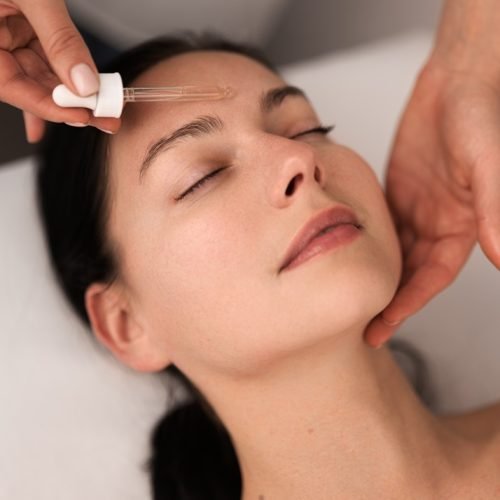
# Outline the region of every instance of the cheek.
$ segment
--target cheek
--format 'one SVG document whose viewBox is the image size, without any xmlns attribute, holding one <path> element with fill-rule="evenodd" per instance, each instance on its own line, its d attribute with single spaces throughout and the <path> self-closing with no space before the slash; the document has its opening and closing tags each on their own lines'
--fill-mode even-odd
<svg viewBox="0 0 500 500">
<path fill-rule="evenodd" d="M 389 292 L 394 293 L 400 280 L 402 269 L 402 254 L 399 240 L 383 189 L 373 169 L 355 152 L 345 147 L 339 147 L 329 160 L 328 183 L 327 190 L 332 197 L 353 207 L 365 227 L 368 242 L 366 259 L 371 260 L 373 267 L 377 267 L 381 270 L 380 277 L 384 279 Z"/>
<path fill-rule="evenodd" d="M 193 210 L 193 216 L 185 219 L 175 227 L 165 231 L 166 237 L 158 239 L 157 250 L 147 266 L 149 279 L 141 278 L 143 282 L 147 281 L 147 288 L 143 288 L 149 316 L 154 323 L 154 328 L 164 332 L 168 331 L 175 346 L 191 359 L 197 357 L 214 356 L 231 340 L 226 338 L 228 330 L 238 337 L 237 329 L 243 324 L 248 325 L 247 311 L 250 303 L 248 290 L 263 284 L 254 282 L 248 267 L 250 263 L 257 264 L 248 242 L 253 239 L 249 224 L 247 229 L 243 214 L 238 214 L 226 206 L 216 210 Z M 218 362 L 228 361 L 226 352 Z"/>
<path fill-rule="evenodd" d="M 401 277 L 402 267 L 402 256 L 401 247 L 395 227 L 386 199 L 385 194 L 374 172 L 366 163 L 362 168 L 366 170 L 362 180 L 359 181 L 360 189 L 365 194 L 361 200 L 366 215 L 365 224 L 369 238 L 373 240 L 373 248 L 372 252 L 374 263 L 378 260 L 378 266 L 381 270 L 380 275 L 380 279 L 384 279 L 387 284 L 388 291 L 391 296 L 396 290 Z"/>
<path fill-rule="evenodd" d="M 147 288 L 143 288 L 148 320 L 159 336 L 164 348 L 175 351 L 174 358 L 180 366 L 201 367 L 232 375 L 255 373 L 274 360 L 279 352 L 287 352 L 294 336 L 293 327 L 294 316 L 289 307 L 290 298 L 298 298 L 296 289 L 289 298 L 279 290 L 277 277 L 269 270 L 270 264 L 265 245 L 259 245 L 257 240 L 262 239 L 262 227 L 256 224 L 259 216 L 226 205 L 220 209 L 193 211 L 193 216 L 168 231 L 168 237 L 163 239 L 153 266 L 149 266 L 148 279 L 142 278 L 143 283 L 147 282 Z M 307 332 L 303 329 L 300 337 Z"/>
</svg>

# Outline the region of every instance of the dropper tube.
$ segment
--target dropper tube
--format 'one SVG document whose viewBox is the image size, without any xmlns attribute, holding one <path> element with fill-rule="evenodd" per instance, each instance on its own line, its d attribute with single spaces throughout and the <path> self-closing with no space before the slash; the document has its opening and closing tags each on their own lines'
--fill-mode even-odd
<svg viewBox="0 0 500 500">
<path fill-rule="evenodd" d="M 55 103 L 62 107 L 84 107 L 92 110 L 95 117 L 121 117 L 125 102 L 145 102 L 213 100 L 227 98 L 234 94 L 231 87 L 209 86 L 205 85 L 201 86 L 191 85 L 164 87 L 132 87 L 124 88 L 121 77 L 119 73 L 99 73 L 100 83 L 99 92 L 90 96 L 82 97 L 74 94 L 64 85 L 58 85 L 53 91 L 52 96 Z"/>
<path fill-rule="evenodd" d="M 231 95 L 232 91 L 230 87 L 186 85 L 185 86 L 141 88 L 137 87 L 123 88 L 124 102 L 147 102 L 170 101 L 184 101 L 211 100 L 222 99 Z"/>
</svg>

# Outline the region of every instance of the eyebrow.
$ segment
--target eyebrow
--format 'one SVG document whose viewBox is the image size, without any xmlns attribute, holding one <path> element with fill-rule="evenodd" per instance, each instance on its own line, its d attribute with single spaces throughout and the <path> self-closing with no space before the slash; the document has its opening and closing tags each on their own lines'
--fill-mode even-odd
<svg viewBox="0 0 500 500">
<path fill-rule="evenodd" d="M 189 137 L 193 138 L 207 135 L 222 131 L 224 127 L 224 123 L 219 117 L 215 116 L 206 115 L 201 116 L 177 129 L 171 133 L 161 137 L 149 146 L 140 167 L 139 174 L 139 182 L 142 182 L 145 173 L 157 157 L 164 152 L 174 147 L 182 138 Z M 260 98 L 260 108 L 263 113 L 269 113 L 274 109 L 280 106 L 286 97 L 291 96 L 299 96 L 309 101 L 304 91 L 296 86 L 287 85 L 282 87 L 274 88 L 263 92 Z"/>
</svg>

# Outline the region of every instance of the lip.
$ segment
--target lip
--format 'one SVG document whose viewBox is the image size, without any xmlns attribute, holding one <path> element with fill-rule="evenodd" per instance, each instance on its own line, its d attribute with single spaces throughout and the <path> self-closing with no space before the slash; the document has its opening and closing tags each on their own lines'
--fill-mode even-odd
<svg viewBox="0 0 500 500">
<path fill-rule="evenodd" d="M 362 227 L 353 211 L 349 208 L 343 205 L 337 205 L 323 210 L 311 217 L 299 231 L 293 239 L 282 261 L 279 271 L 280 272 L 287 268 L 292 261 L 294 261 L 309 244 L 322 230 L 330 226 L 334 227 L 346 224 L 354 225 L 357 229 L 362 229 Z"/>
</svg>

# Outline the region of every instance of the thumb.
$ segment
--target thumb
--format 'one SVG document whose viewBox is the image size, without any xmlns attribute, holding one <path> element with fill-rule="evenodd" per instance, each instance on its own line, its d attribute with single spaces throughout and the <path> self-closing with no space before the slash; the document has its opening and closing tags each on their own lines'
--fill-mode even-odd
<svg viewBox="0 0 500 500">
<path fill-rule="evenodd" d="M 483 251 L 489 260 L 500 270 L 500 153 L 490 158 L 485 159 L 483 164 L 477 166 L 475 170 L 476 174 L 473 178 L 472 187 L 475 211 L 478 230 L 478 237 L 479 243 Z"/>
<path fill-rule="evenodd" d="M 18 3 L 22 7 L 23 13 L 32 26 L 40 42 L 52 68 L 62 82 L 74 93 L 84 96 L 90 95 L 97 92 L 99 88 L 98 72 L 91 55 L 81 35 L 71 19 L 63 0 L 26 0 Z"/>
</svg>

